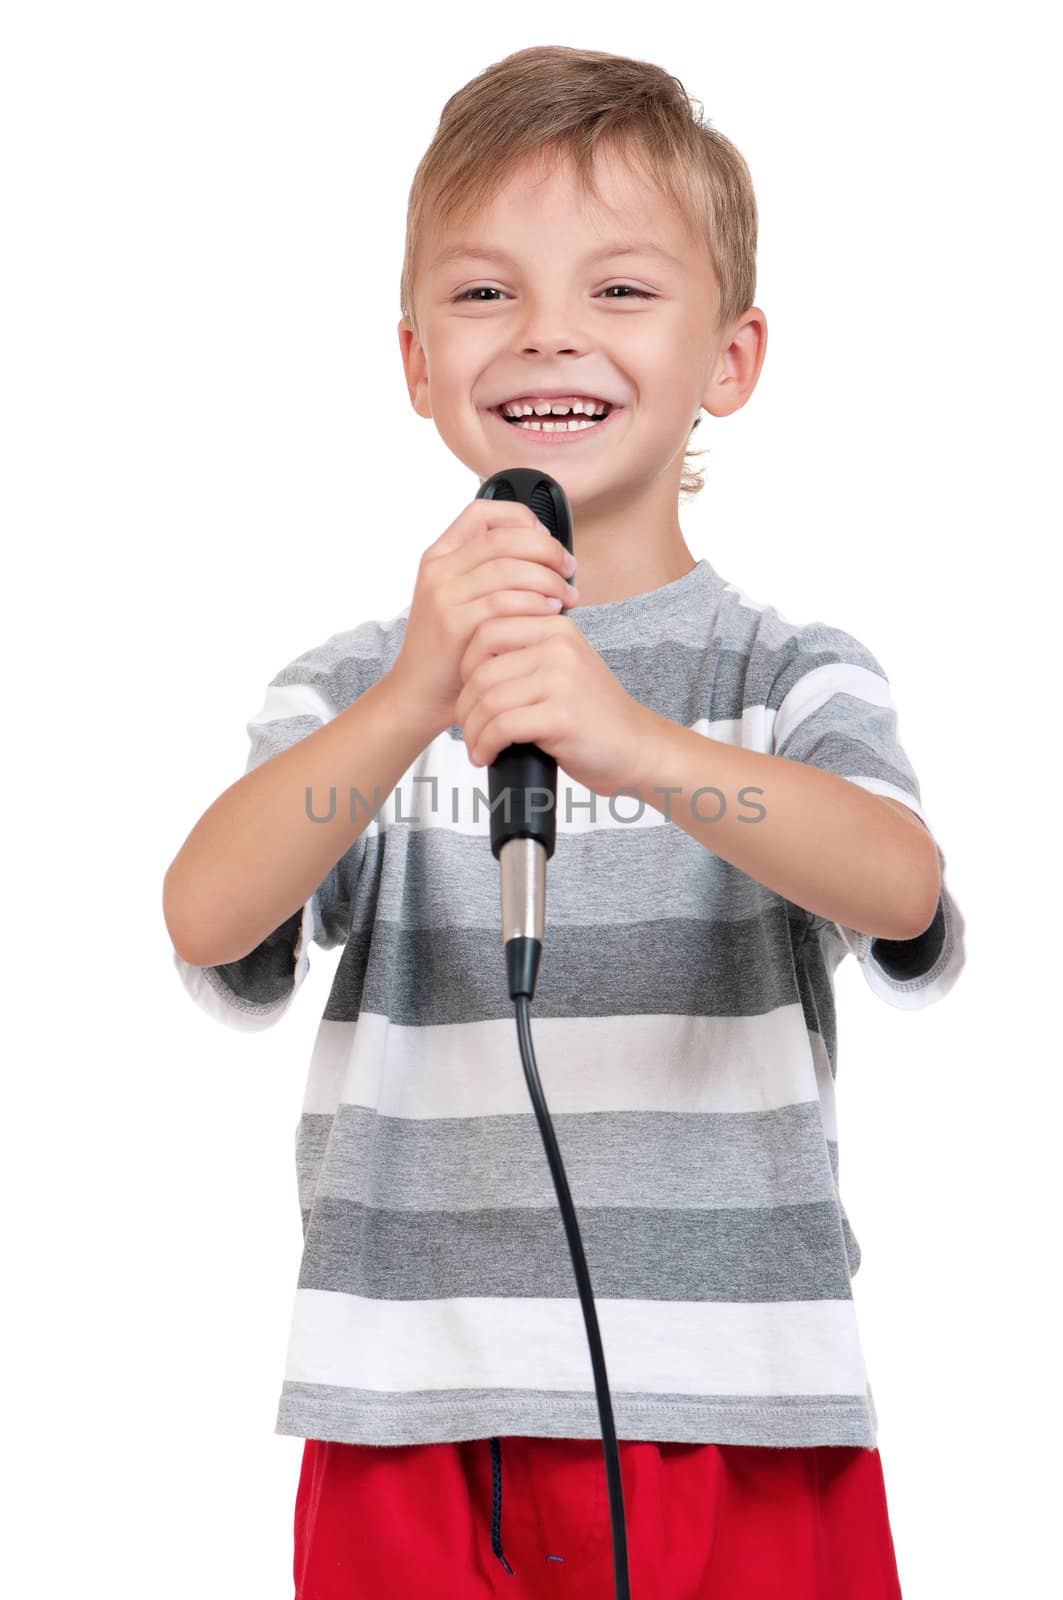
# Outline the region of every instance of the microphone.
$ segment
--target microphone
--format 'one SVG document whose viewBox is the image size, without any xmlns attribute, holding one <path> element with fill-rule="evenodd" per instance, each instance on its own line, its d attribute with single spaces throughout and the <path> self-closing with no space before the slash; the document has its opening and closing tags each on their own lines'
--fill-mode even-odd
<svg viewBox="0 0 1063 1600">
<path fill-rule="evenodd" d="M 534 996 L 544 937 L 546 863 L 555 850 L 557 761 L 532 742 L 519 742 L 501 749 L 488 767 L 491 849 L 500 864 L 503 938 L 510 998 Z M 528 467 L 498 471 L 482 483 L 476 498 L 516 501 L 530 507 L 544 526 L 570 553 L 573 549 L 571 508 L 563 487 L 550 475 Z"/>
<path fill-rule="evenodd" d="M 559 1146 L 542 1089 L 535 1060 L 529 1014 L 543 947 L 546 863 L 555 850 L 557 761 L 531 742 L 519 742 L 503 748 L 489 766 L 491 852 L 500 862 L 503 936 L 510 996 L 515 1005 L 519 1047 L 527 1085 L 553 1179 L 574 1269 L 589 1346 L 602 1435 L 609 1498 L 616 1600 L 631 1600 L 622 1476 L 607 1372 L 589 1271 Z M 525 467 L 495 472 L 479 489 L 477 497 L 517 501 L 530 507 L 550 533 L 572 552 L 572 511 L 561 484 L 547 474 Z"/>
</svg>

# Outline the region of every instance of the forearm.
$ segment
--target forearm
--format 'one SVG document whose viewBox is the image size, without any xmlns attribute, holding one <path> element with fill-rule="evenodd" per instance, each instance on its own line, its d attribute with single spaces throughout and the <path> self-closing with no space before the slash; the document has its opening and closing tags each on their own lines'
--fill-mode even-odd
<svg viewBox="0 0 1063 1600">
<path fill-rule="evenodd" d="M 859 785 L 801 762 L 731 746 L 645 709 L 639 764 L 631 787 L 664 816 L 727 862 L 812 913 L 876 937 L 899 940 L 914 937 L 930 924 L 936 908 L 940 879 L 936 845 L 926 829 Z"/>
<path fill-rule="evenodd" d="M 195 966 L 217 965 L 242 958 L 303 905 L 368 825 L 374 813 L 439 729 L 428 725 L 401 678 L 392 669 L 327 724 L 242 777 L 219 796 L 193 828 L 166 873 L 163 891 L 164 918 L 175 950 Z M 351 789 L 365 798 L 356 800 L 352 819 Z"/>
</svg>

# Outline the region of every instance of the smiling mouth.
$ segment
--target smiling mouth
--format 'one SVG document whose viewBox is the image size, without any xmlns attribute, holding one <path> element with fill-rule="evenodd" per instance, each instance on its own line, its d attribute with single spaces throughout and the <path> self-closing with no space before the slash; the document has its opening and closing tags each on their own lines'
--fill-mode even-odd
<svg viewBox="0 0 1063 1600">
<path fill-rule="evenodd" d="M 610 406 L 605 415 L 597 419 L 589 418 L 582 413 L 565 416 L 535 415 L 518 418 L 512 418 L 506 415 L 500 406 L 488 408 L 490 412 L 511 428 L 541 439 L 550 438 L 564 439 L 602 429 L 616 413 L 624 409 L 620 406 Z"/>
</svg>

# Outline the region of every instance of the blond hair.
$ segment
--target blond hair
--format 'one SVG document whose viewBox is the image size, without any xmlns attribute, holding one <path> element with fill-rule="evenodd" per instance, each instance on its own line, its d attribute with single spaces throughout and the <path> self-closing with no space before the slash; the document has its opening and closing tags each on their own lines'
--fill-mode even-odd
<svg viewBox="0 0 1063 1600">
<path fill-rule="evenodd" d="M 400 293 L 401 314 L 416 331 L 413 292 L 419 246 L 430 214 L 445 226 L 488 206 L 512 170 L 534 154 L 571 160 L 583 191 L 601 198 L 593 179 L 597 148 L 619 148 L 630 162 L 643 161 L 650 177 L 707 247 L 720 290 L 719 328 L 754 305 L 758 215 L 749 167 L 735 146 L 704 119 L 701 102 L 690 99 L 680 80 L 651 62 L 565 46 L 535 46 L 518 51 L 489 66 L 447 100 L 431 142 L 416 171 L 410 191 Z M 685 470 L 691 456 L 709 453 L 686 451 L 680 495 L 696 495 L 704 486 L 703 471 Z"/>
</svg>

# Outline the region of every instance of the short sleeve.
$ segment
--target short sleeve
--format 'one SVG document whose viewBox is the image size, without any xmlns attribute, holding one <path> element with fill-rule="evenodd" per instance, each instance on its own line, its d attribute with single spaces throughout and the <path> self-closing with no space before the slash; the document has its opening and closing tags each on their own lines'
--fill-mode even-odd
<svg viewBox="0 0 1063 1600">
<path fill-rule="evenodd" d="M 950 991 L 965 963 L 964 919 L 946 880 L 946 858 L 921 798 L 919 782 L 899 738 L 898 715 L 885 672 L 870 651 L 852 636 L 823 622 L 801 628 L 791 649 L 786 652 L 773 688 L 772 754 L 822 768 L 881 796 L 896 799 L 919 816 L 936 842 L 941 874 L 941 894 L 930 926 L 914 938 L 898 941 L 876 938 L 824 918 L 814 917 L 811 925 L 820 937 L 836 943 L 837 960 L 852 951 L 871 990 L 894 1007 L 911 1010 L 931 1005 Z"/>
<path fill-rule="evenodd" d="M 230 963 L 197 968 L 172 951 L 178 976 L 194 1001 L 213 1018 L 240 1031 L 256 1031 L 274 1025 L 286 1014 L 309 969 L 309 947 L 312 942 L 327 950 L 344 942 L 350 930 L 351 904 L 369 838 L 378 828 L 373 818 L 347 853 L 337 862 L 309 900 L 243 958 Z M 360 629 L 333 637 L 280 671 L 268 686 L 262 706 L 245 727 L 250 740 L 245 775 L 316 731 L 379 676 L 379 654 L 372 649 L 380 631 L 377 624 L 363 624 Z"/>
</svg>

